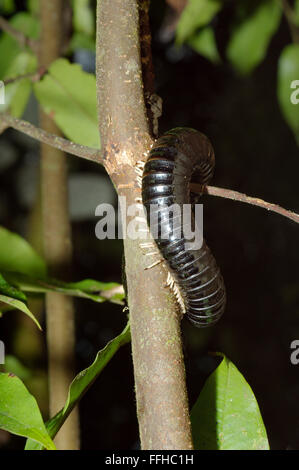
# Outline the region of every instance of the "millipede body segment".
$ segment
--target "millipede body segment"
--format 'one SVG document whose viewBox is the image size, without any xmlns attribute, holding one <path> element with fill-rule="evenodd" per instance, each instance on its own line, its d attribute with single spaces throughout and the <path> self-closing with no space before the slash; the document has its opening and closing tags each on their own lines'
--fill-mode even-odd
<svg viewBox="0 0 299 470">
<path fill-rule="evenodd" d="M 207 137 L 194 129 L 186 128 L 175 128 L 165 134 L 156 141 L 150 152 L 144 167 L 142 179 L 142 201 L 146 211 L 148 225 L 160 252 L 166 262 L 170 272 L 176 283 L 180 292 L 188 319 L 197 327 L 204 327 L 215 323 L 221 316 L 225 308 L 226 298 L 224 282 L 219 269 L 211 252 L 204 240 L 200 248 L 186 249 L 188 242 L 184 235 L 184 218 L 178 216 L 176 212 L 169 209 L 175 205 L 182 210 L 185 204 L 191 204 L 193 208 L 196 200 L 190 192 L 189 185 L 191 181 L 203 186 L 207 185 L 213 174 L 215 162 L 214 152 L 211 144 Z M 190 224 L 195 228 L 194 211 L 191 211 L 191 217 Z"/>
</svg>

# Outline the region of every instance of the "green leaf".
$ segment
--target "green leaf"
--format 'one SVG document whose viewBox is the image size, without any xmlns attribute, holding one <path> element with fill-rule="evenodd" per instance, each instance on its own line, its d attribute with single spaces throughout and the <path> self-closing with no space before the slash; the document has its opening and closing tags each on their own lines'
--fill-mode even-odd
<svg viewBox="0 0 299 470">
<path fill-rule="evenodd" d="M 213 29 L 210 27 L 205 27 L 192 37 L 188 40 L 188 44 L 196 51 L 214 63 L 219 63 L 220 59 Z"/>
<path fill-rule="evenodd" d="M 34 84 L 34 90 L 37 98 L 46 113 L 48 113 L 68 138 L 74 142 L 96 148 L 100 146 L 97 114 L 96 95 L 96 81 L 94 75 L 84 72 L 79 64 L 71 64 L 65 59 L 59 59 L 50 66 L 49 71 L 40 82 Z"/>
<path fill-rule="evenodd" d="M 18 287 L 19 289 L 28 293 L 44 293 L 53 291 L 72 296 L 86 298 L 100 303 L 108 300 L 119 305 L 123 305 L 124 293 L 121 285 L 117 283 L 104 283 L 90 279 L 83 280 L 78 282 L 68 283 L 51 278 L 47 278 L 39 279 L 13 272 L 3 272 L 6 279 L 12 284 Z"/>
<path fill-rule="evenodd" d="M 181 44 L 193 35 L 196 30 L 200 28 L 209 24 L 215 15 L 219 12 L 223 5 L 221 0 L 189 0 L 188 4 L 184 9 L 177 26 L 176 37 L 177 43 Z"/>
<path fill-rule="evenodd" d="M 3 33 L 0 38 L 0 79 L 14 78 L 18 76 L 30 73 L 35 71 L 37 66 L 37 59 L 29 49 L 22 48 L 13 37 L 6 33 Z M 25 78 L 13 83 L 5 85 L 5 104 L 0 104 L 0 112 L 7 111 L 18 118 L 22 115 L 28 100 L 32 86 L 30 79 Z M 22 32 L 31 38 L 36 39 L 39 33 L 39 22 L 28 13 L 18 13 L 12 18 L 10 22 L 13 27 Z"/>
<path fill-rule="evenodd" d="M 71 383 L 66 403 L 63 409 L 50 420 L 46 423 L 46 427 L 50 436 L 54 438 L 57 433 L 73 409 L 96 379 L 121 346 L 127 344 L 130 340 L 130 333 L 129 324 L 127 324 L 122 333 L 109 342 L 107 344 L 104 349 L 100 350 L 91 366 L 79 373 Z M 36 444 L 30 440 L 28 440 L 25 449 L 28 450 L 39 450 L 43 447 Z"/>
<path fill-rule="evenodd" d="M 273 35 L 276 31 L 280 22 L 282 13 L 280 4 L 275 0 L 267 0 L 260 3 L 252 15 L 236 27 L 231 36 L 227 49 L 227 57 L 238 72 L 245 75 L 251 73 L 256 66 L 264 59 L 268 46 Z"/>
<path fill-rule="evenodd" d="M 3 295 L 0 294 L 0 311 L 1 309 L 1 303 L 2 303 L 8 306 L 10 310 L 16 309 L 21 311 L 31 318 L 38 327 L 40 329 L 42 328 L 41 327 L 38 321 L 32 313 L 28 308 L 24 302 L 14 299 L 14 298 Z"/>
<path fill-rule="evenodd" d="M 191 415 L 192 430 L 194 443 L 195 448 L 201 450 L 268 450 L 269 446 L 266 432 L 257 402 L 251 388 L 244 378 L 231 361 L 222 354 L 218 354 L 224 358 L 220 364 L 207 380 L 192 410 Z"/>
<path fill-rule="evenodd" d="M 79 32 L 84 33 L 90 36 L 94 34 L 95 30 L 95 19 L 93 15 L 93 12 L 90 6 L 90 0 L 73 0 L 73 24 L 75 31 Z"/>
<path fill-rule="evenodd" d="M 24 293 L 7 282 L 1 274 L 0 275 L 0 293 L 21 301 L 26 302 L 26 296 Z"/>
<path fill-rule="evenodd" d="M 29 275 L 35 277 L 44 278 L 46 275 L 46 265 L 44 261 L 22 237 L 0 226 L 0 271 L 13 271 Z"/>
<path fill-rule="evenodd" d="M 12 355 L 7 355 L 6 353 L 5 358 L 5 363 L 2 367 L 4 368 L 4 372 L 9 373 L 15 374 L 16 375 L 22 380 L 28 380 L 31 376 L 32 374 L 30 370 L 22 364 L 20 360 L 16 357 Z"/>
<path fill-rule="evenodd" d="M 14 434 L 26 437 L 31 439 L 35 442 L 39 443 L 49 450 L 55 450 L 55 445 L 48 434 L 43 421 L 39 408 L 35 399 L 28 391 L 20 379 L 12 374 L 0 373 L 0 428 Z"/>
<path fill-rule="evenodd" d="M 299 44 L 290 44 L 284 48 L 280 56 L 278 64 L 278 87 L 277 91 L 279 104 L 284 117 L 293 132 L 298 145 L 299 145 L 299 66 Z"/>
<path fill-rule="evenodd" d="M 0 0 L 0 12 L 6 14 L 12 14 L 15 10 L 15 4 L 14 0 Z"/>
<path fill-rule="evenodd" d="M 40 0 L 27 0 L 27 8 L 30 12 L 36 16 L 38 16 L 40 9 Z"/>
</svg>

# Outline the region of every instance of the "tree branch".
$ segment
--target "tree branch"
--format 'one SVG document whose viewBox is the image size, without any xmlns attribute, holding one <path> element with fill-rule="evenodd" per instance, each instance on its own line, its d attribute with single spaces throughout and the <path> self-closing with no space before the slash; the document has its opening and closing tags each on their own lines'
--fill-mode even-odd
<svg viewBox="0 0 299 470">
<path fill-rule="evenodd" d="M 233 190 L 215 187 L 211 186 L 207 186 L 204 190 L 205 194 L 231 199 L 237 201 L 246 203 L 260 207 L 279 214 L 292 220 L 297 223 L 299 223 L 299 215 L 291 211 L 287 210 L 276 204 L 271 203 L 267 202 L 255 197 L 251 197 Z M 201 194 L 202 190 L 202 186 L 194 183 L 193 182 L 190 186 L 191 191 L 195 193 Z"/>
<path fill-rule="evenodd" d="M 10 127 L 27 135 L 38 141 L 49 145 L 65 152 L 94 162 L 101 163 L 101 150 L 77 144 L 59 136 L 48 132 L 31 124 L 26 121 L 14 118 L 14 117 L 4 113 L 0 115 L 1 120 L 0 125 L 0 132 Z"/>
<path fill-rule="evenodd" d="M 35 40 L 28 37 L 23 33 L 12 26 L 6 19 L 1 16 L 0 17 L 0 28 L 15 39 L 21 47 L 29 47 L 37 56 L 38 52 L 38 41 Z"/>
<path fill-rule="evenodd" d="M 165 286 L 166 280 L 166 270 L 161 264 L 149 270 L 145 270 L 147 261 L 139 245 L 140 240 L 132 240 L 127 237 L 124 241 L 128 299 L 129 306 L 138 421 L 142 449 L 191 449 L 192 445 L 180 327 L 180 321 L 174 297 Z M 97 59 L 96 76 L 101 140 L 104 151 L 104 164 L 119 194 L 125 196 L 128 205 L 135 203 L 135 198 L 142 195 L 136 181 L 135 166 L 137 161 L 144 158 L 145 153 L 149 150 L 152 140 L 150 135 L 143 95 L 142 71 L 140 55 L 139 32 L 139 15 L 145 14 L 144 2 L 135 0 L 98 0 L 97 19 L 97 44 L 96 53 Z"/>
</svg>

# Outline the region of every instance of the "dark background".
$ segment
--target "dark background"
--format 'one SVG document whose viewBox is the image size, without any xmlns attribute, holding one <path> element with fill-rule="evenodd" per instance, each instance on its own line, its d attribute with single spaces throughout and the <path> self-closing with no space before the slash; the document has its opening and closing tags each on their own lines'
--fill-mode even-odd
<svg viewBox="0 0 299 470">
<path fill-rule="evenodd" d="M 232 360 L 252 387 L 260 407 L 272 449 L 299 448 L 299 367 L 290 363 L 290 343 L 299 337 L 298 227 L 289 220 L 259 208 L 219 198 L 204 196 L 205 237 L 222 271 L 226 286 L 228 299 L 226 311 L 220 322 L 212 329 L 198 330 L 186 322 L 182 322 L 190 406 L 194 403 L 208 374 L 215 368 L 215 360 L 208 355 L 208 351 L 222 351 Z M 280 112 L 276 98 L 277 61 L 282 48 L 291 41 L 285 20 L 271 43 L 265 60 L 250 77 L 239 78 L 224 57 L 229 28 L 231 11 L 226 8 L 213 23 L 223 64 L 216 66 L 186 47 L 177 52 L 172 39 L 162 40 L 166 8 L 163 1 L 152 1 L 151 18 L 153 41 L 153 54 L 156 77 L 156 91 L 163 100 L 163 116 L 160 120 L 160 133 L 177 126 L 194 127 L 210 137 L 216 152 L 216 171 L 212 185 L 233 189 L 299 212 L 298 192 L 299 154 L 295 141 Z M 139 446 L 135 404 L 131 350 L 129 344 L 120 350 L 82 400 L 80 407 L 83 449 L 135 449 Z M 6 165 L 0 165 L 0 224 L 27 237 L 30 212 L 33 206 L 36 175 L 38 164 L 38 144 L 9 129 L 0 139 L 0 159 L 8 160 Z M 89 204 L 83 215 L 73 214 L 74 269 L 73 280 L 93 278 L 103 281 L 121 281 L 122 241 L 96 240 L 94 230 L 97 220 L 94 215 L 95 205 L 115 199 L 111 184 L 99 201 L 96 192 L 88 196 Z M 127 321 L 120 307 L 107 303 L 100 305 L 84 300 L 76 300 L 77 336 L 77 371 L 91 364 L 97 351 L 119 332 Z M 28 353 L 33 337 L 26 335 L 21 348 L 16 343 L 16 329 L 21 328 L 20 313 L 12 313 L 1 319 L 1 333 L 11 354 L 15 354 L 26 365 L 41 371 L 46 367 L 45 346 L 37 359 Z M 105 171 L 94 164 L 80 161 L 75 157 L 69 157 L 71 180 L 81 175 L 73 206 L 85 206 L 86 186 L 91 175 L 104 185 Z M 94 55 L 79 50 L 72 60 L 84 59 L 91 70 L 94 66 Z M 36 122 L 36 104 L 32 98 L 24 118 Z M 22 448 L 24 440 L 12 436 L 6 443 L 6 448 Z"/>
</svg>

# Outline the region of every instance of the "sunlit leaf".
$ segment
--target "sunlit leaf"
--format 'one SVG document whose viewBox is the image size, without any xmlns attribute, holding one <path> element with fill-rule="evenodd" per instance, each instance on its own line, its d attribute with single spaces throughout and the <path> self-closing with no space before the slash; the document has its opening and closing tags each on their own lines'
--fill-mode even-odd
<svg viewBox="0 0 299 470">
<path fill-rule="evenodd" d="M 86 279 L 78 282 L 68 283 L 51 278 L 47 278 L 39 279 L 13 272 L 3 272 L 6 279 L 12 284 L 16 286 L 21 290 L 28 293 L 44 293 L 53 291 L 72 296 L 86 298 L 100 303 L 108 300 L 113 303 L 123 305 L 124 293 L 122 286 L 120 284 L 111 282 L 105 283 L 90 279 Z"/>
<path fill-rule="evenodd" d="M 194 444 L 195 448 L 201 450 L 268 450 L 269 446 L 266 432 L 257 401 L 250 386 L 242 375 L 230 360 L 221 354 L 223 358 L 220 364 L 207 380 L 191 412 L 192 431 Z"/>
<path fill-rule="evenodd" d="M 95 21 L 94 17 L 93 12 L 90 5 L 90 0 L 73 0 L 73 23 L 75 31 L 87 34 L 88 35 L 93 35 L 95 31 Z"/>
<path fill-rule="evenodd" d="M 273 35 L 276 31 L 279 25 L 282 13 L 280 4 L 275 0 L 267 0 L 259 3 L 253 14 L 248 17 L 242 22 L 236 26 L 230 38 L 227 49 L 227 57 L 238 72 L 242 74 L 248 74 L 254 70 L 265 57 L 268 46 Z"/>
<path fill-rule="evenodd" d="M 220 59 L 213 29 L 210 27 L 205 27 L 192 37 L 188 40 L 188 44 L 196 51 L 214 63 L 219 63 Z"/>
<path fill-rule="evenodd" d="M 23 302 L 8 296 L 2 295 L 0 293 L 0 305 L 2 303 L 6 305 L 10 308 L 10 310 L 16 309 L 21 311 L 24 313 L 33 320 L 40 330 L 42 328 L 41 327 L 38 321 L 33 314 L 28 308 L 26 304 Z"/>
<path fill-rule="evenodd" d="M 35 442 L 39 443 L 47 449 L 52 450 L 56 448 L 46 429 L 38 406 L 36 400 L 28 391 L 20 379 L 16 376 L 10 373 L 0 373 L 0 428 L 14 434 L 32 439 Z"/>
<path fill-rule="evenodd" d="M 37 98 L 46 113 L 50 115 L 68 138 L 74 142 L 96 148 L 100 147 L 99 140 L 99 136 L 96 99 L 96 81 L 94 75 L 84 72 L 79 64 L 72 64 L 65 59 L 59 59 L 50 66 L 49 71 L 40 82 L 34 84 L 34 90 Z"/>
<path fill-rule="evenodd" d="M 37 59 L 29 49 L 22 48 L 12 36 L 4 32 L 0 38 L 0 80 L 10 79 L 36 71 L 37 63 Z M 0 105 L 0 112 L 7 111 L 18 118 L 22 115 L 29 98 L 32 86 L 31 82 L 29 78 L 25 78 L 12 83 L 5 85 L 5 103 Z M 14 15 L 10 22 L 14 28 L 24 33 L 28 37 L 36 39 L 39 33 L 39 22 L 28 13 L 23 12 Z"/>
<path fill-rule="evenodd" d="M 196 30 L 200 28 L 209 24 L 215 15 L 219 12 L 223 5 L 223 2 L 220 0 L 190 0 L 184 9 L 177 26 L 176 37 L 178 43 L 181 44 L 193 35 Z"/>
<path fill-rule="evenodd" d="M 3 227 L 0 227 L 0 272 L 5 271 L 12 271 L 21 273 L 40 278 L 44 278 L 46 274 L 46 265 L 44 261 L 33 249 L 24 238 L 15 233 L 11 232 Z"/>
</svg>

